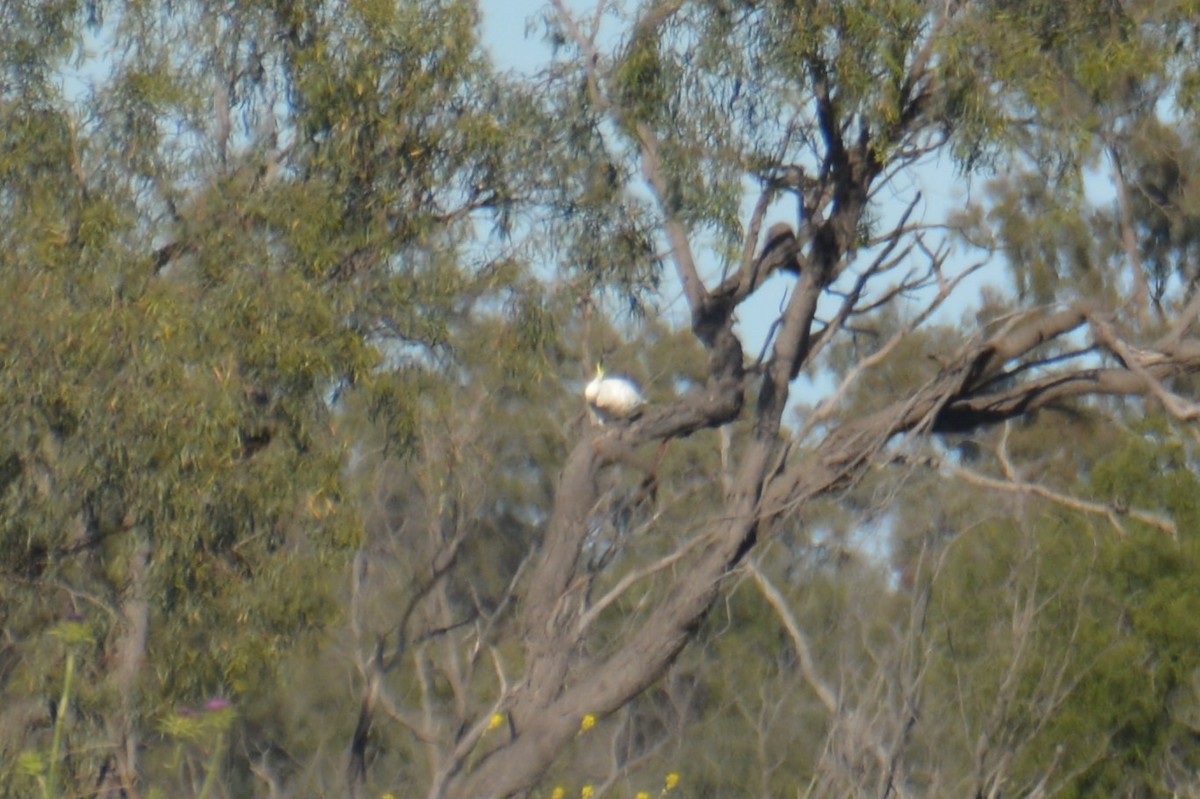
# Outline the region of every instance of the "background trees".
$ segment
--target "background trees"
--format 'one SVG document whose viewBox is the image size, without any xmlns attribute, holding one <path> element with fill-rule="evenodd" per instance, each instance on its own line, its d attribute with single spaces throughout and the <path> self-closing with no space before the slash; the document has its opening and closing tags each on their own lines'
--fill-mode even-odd
<svg viewBox="0 0 1200 799">
<path fill-rule="evenodd" d="M 1191 155 L 1197 97 L 1194 3 L 669 2 L 546 8 L 541 21 L 554 53 L 535 77 L 499 73 L 481 47 L 473 2 L 8 3 L 1 28 L 0 277 L 9 308 L 0 318 L 0 541 L 3 702 L 0 781 L 6 795 L 71 793 L 494 796 L 563 790 L 656 794 L 673 771 L 686 795 L 1162 795 L 1196 790 L 1195 373 L 1200 364 Z M 579 389 L 597 359 L 642 380 L 652 404 L 634 423 L 595 428 L 585 416 Z M 964 200 L 948 212 L 919 187 L 952 179 Z M 985 267 L 1013 287 L 977 292 L 965 278 Z"/>
</svg>

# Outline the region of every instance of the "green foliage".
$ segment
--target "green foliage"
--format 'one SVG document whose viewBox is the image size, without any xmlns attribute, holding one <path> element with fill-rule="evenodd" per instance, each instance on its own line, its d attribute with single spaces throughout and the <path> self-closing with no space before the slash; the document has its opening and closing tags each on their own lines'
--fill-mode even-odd
<svg viewBox="0 0 1200 799">
<path fill-rule="evenodd" d="M 993 185 L 997 195 L 992 214 L 1008 260 L 1013 265 L 1019 294 L 1036 302 L 1048 302 L 1062 291 L 1064 285 L 1071 285 L 1071 290 L 1095 296 L 1103 296 L 1114 289 L 1102 283 L 1113 274 L 1101 268 L 1102 256 L 1096 252 L 1098 241 L 1088 223 L 1081 194 L 1073 192 L 1049 192 L 1043 179 L 1035 174 L 1027 174 Z"/>
<path fill-rule="evenodd" d="M 1197 756 L 1188 721 L 1198 701 L 1192 683 L 1196 670 L 1200 587 L 1191 577 L 1197 570 L 1194 527 L 1187 509 L 1196 488 L 1191 470 L 1178 471 L 1187 484 L 1174 492 L 1171 462 L 1182 463 L 1177 441 L 1159 438 L 1162 428 L 1150 422 L 1144 434 L 1128 434 L 1091 464 L 1091 489 L 1099 497 L 1116 497 L 1142 507 L 1178 510 L 1182 533 L 1178 543 L 1158 529 L 1138 527 L 1123 538 L 1062 513 L 1040 514 L 1016 527 L 1001 515 L 981 514 L 969 504 L 944 507 L 946 517 L 982 516 L 969 531 L 951 541 L 931 578 L 930 638 L 938 646 L 931 659 L 924 712 L 939 715 L 953 708 L 962 721 L 961 739 L 937 737 L 924 742 L 934 763 L 950 764 L 980 757 L 981 776 L 990 773 L 989 757 L 1013 757 L 1007 780 L 1014 785 L 1032 786 L 1047 773 L 1063 775 L 1058 789 L 1068 796 L 1160 795 L 1164 774 L 1189 768 Z M 958 780 L 983 779 L 962 773 Z"/>
<path fill-rule="evenodd" d="M 660 122 L 673 93 L 672 77 L 678 78 L 664 61 L 659 49 L 660 45 L 656 32 L 646 31 L 634 35 L 613 77 L 617 100 L 632 125 L 638 122 Z"/>
<path fill-rule="evenodd" d="M 362 432 L 377 431 L 403 454 L 413 448 L 421 384 L 446 390 L 448 345 L 465 319 L 504 290 L 511 307 L 491 317 L 510 345 L 507 372 L 522 383 L 531 372 L 521 353 L 545 346 L 550 335 L 536 290 L 523 281 L 524 263 L 475 266 L 462 252 L 469 214 L 502 211 L 518 188 L 510 179 L 503 107 L 483 102 L 498 91 L 476 48 L 473 3 L 351 3 L 345 14 L 308 4 L 232 7 L 227 26 L 208 26 L 202 4 L 109 4 L 109 55 L 96 65 L 96 90 L 59 94 L 43 80 L 69 55 L 88 21 L 80 4 L 23 4 L 4 10 L 5 70 L 22 72 L 0 99 L 6 121 L 0 158 L 0 291 L 13 299 L 0 324 L 0 458 L 6 464 L 0 494 L 0 620 L 7 640 L 28 640 L 15 651 L 0 704 L 51 692 L 63 666 L 37 633 L 66 610 L 84 613 L 99 635 L 73 658 L 84 716 L 71 735 L 75 779 L 95 779 L 119 730 L 221 693 L 242 701 L 273 690 L 282 664 L 344 616 L 339 601 L 349 557 L 366 539 L 346 467 Z M 59 715 L 46 773 L 53 794 L 64 714 Z M 42 738 L 36 730 L 0 754 L 9 763 Z M 155 763 L 169 742 L 149 735 L 146 762 Z M 215 759 L 200 794 L 214 793 Z M 175 59 L 173 46 L 195 55 Z M 2 767 L 0 786 L 15 774 Z"/>
</svg>

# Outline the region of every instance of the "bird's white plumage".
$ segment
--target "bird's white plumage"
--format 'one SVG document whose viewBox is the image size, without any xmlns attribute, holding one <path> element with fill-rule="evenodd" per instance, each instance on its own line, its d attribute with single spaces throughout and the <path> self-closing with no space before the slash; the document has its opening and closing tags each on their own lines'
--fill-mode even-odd
<svg viewBox="0 0 1200 799">
<path fill-rule="evenodd" d="M 645 399 L 636 383 L 628 378 L 616 376 L 606 377 L 602 369 L 598 367 L 596 377 L 585 387 L 584 396 L 586 401 L 602 422 L 618 419 L 629 419 L 637 415 L 645 403 Z"/>
</svg>

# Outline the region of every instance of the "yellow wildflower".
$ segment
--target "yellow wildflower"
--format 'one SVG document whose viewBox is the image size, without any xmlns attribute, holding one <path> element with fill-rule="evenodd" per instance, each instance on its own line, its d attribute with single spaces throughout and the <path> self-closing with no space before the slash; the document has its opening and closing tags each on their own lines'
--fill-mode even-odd
<svg viewBox="0 0 1200 799">
<path fill-rule="evenodd" d="M 650 799 L 649 793 L 645 791 L 641 791 L 636 794 L 636 799 Z"/>
<path fill-rule="evenodd" d="M 594 727 L 596 723 L 596 716 L 590 713 L 583 716 L 580 726 L 579 733 L 582 734 Z"/>
<path fill-rule="evenodd" d="M 592 799 L 595 794 L 595 790 L 591 783 L 583 786 L 581 793 L 581 799 Z"/>
<path fill-rule="evenodd" d="M 680 775 L 676 772 L 671 772 L 666 777 L 665 786 L 665 791 L 669 791 L 677 787 L 680 781 Z"/>
<path fill-rule="evenodd" d="M 495 713 L 490 718 L 487 726 L 486 731 L 490 732 L 495 730 L 502 726 L 505 722 L 505 715 L 502 713 Z"/>
<path fill-rule="evenodd" d="M 556 786 L 553 791 L 551 795 L 551 799 L 564 799 L 565 795 L 565 789 L 561 786 Z"/>
</svg>

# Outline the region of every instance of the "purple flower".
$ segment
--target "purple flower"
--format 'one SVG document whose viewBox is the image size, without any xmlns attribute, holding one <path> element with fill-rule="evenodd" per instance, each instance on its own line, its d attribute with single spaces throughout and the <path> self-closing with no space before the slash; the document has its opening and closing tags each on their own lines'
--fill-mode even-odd
<svg viewBox="0 0 1200 799">
<path fill-rule="evenodd" d="M 218 697 L 209 700 L 205 705 L 205 710 L 208 711 L 213 712 L 225 709 L 231 706 L 231 702 L 227 699 Z"/>
</svg>

